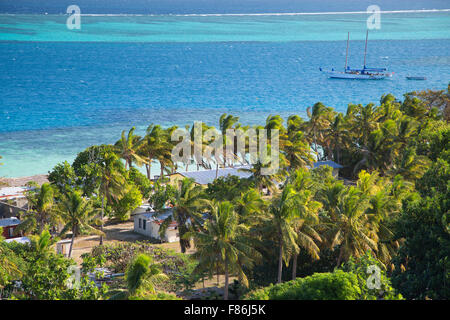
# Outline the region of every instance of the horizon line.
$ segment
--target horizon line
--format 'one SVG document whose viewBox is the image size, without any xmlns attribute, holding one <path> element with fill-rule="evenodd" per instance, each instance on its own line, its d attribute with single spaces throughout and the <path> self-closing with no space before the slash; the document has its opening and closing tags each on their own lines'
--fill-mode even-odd
<svg viewBox="0 0 450 320">
<path fill-rule="evenodd" d="M 289 16 L 312 15 L 328 15 L 351 14 L 372 14 L 372 11 L 337 11 L 333 12 L 308 12 L 264 13 L 202 13 L 180 14 L 143 14 L 121 13 L 117 14 L 111 13 L 112 14 L 104 13 L 91 13 L 79 14 L 82 16 L 184 16 L 188 17 L 191 16 L 232 16 Z M 393 10 L 379 11 L 379 13 L 427 13 L 446 12 L 450 12 L 450 9 L 417 9 L 413 10 Z M 0 13 L 0 15 L 71 15 L 66 13 L 59 13 L 49 14 L 47 12 L 43 13 Z"/>
</svg>

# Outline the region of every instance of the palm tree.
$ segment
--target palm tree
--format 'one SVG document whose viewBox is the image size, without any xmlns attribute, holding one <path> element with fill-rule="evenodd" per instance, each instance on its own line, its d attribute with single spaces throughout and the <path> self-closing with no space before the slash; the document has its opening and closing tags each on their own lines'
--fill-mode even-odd
<svg viewBox="0 0 450 320">
<path fill-rule="evenodd" d="M 34 235 L 30 236 L 31 244 L 32 249 L 40 256 L 46 256 L 52 253 L 51 246 L 56 243 L 59 239 L 57 238 L 52 238 L 52 237 L 46 226 L 39 235 Z"/>
<path fill-rule="evenodd" d="M 190 248 L 190 241 L 183 236 L 188 232 L 190 228 L 198 229 L 201 228 L 203 219 L 201 213 L 207 202 L 203 192 L 203 188 L 195 183 L 192 179 L 186 179 L 181 180 L 180 184 L 174 195 L 168 195 L 169 203 L 173 206 L 172 213 L 161 225 L 159 231 L 161 235 L 164 235 L 168 227 L 172 221 L 176 221 L 178 225 L 181 252 L 185 253 L 186 249 Z"/>
<path fill-rule="evenodd" d="M 358 137 L 361 145 L 366 145 L 368 140 L 369 136 L 373 130 L 377 129 L 379 125 L 378 121 L 381 116 L 381 113 L 379 109 L 375 107 L 373 103 L 371 103 L 363 107 L 360 103 L 358 106 L 352 105 L 348 108 L 353 108 L 354 120 L 353 128 L 355 128 L 359 133 Z"/>
<path fill-rule="evenodd" d="M 170 141 L 170 137 L 171 137 L 173 132 L 178 128 L 177 126 L 173 126 L 165 130 L 165 134 L 164 134 L 167 144 L 164 145 L 165 151 L 166 152 L 161 152 L 157 154 L 156 160 L 159 162 L 160 166 L 160 180 L 163 181 L 164 177 L 164 171 L 168 169 L 166 168 L 171 168 L 173 172 L 176 165 L 176 164 L 173 163 L 171 155 L 172 148 L 174 147 L 175 142 Z"/>
<path fill-rule="evenodd" d="M 172 146 L 169 142 L 167 137 L 167 133 L 160 125 L 156 125 L 150 124 L 147 129 L 146 135 L 143 139 L 143 141 L 138 150 L 138 153 L 141 157 L 146 159 L 145 166 L 146 166 L 147 174 L 148 179 L 151 179 L 151 169 L 152 161 L 156 160 L 160 158 L 166 158 L 170 156 Z"/>
<path fill-rule="evenodd" d="M 107 203 L 111 203 L 113 198 L 117 199 L 118 198 L 123 195 L 126 180 L 122 172 L 123 170 L 123 165 L 114 153 L 105 152 L 103 161 L 99 163 L 97 167 L 99 179 L 98 190 L 98 194 L 101 198 L 101 215 L 100 222 L 101 224 L 100 229 L 103 234 L 104 205 L 105 198 L 107 201 Z M 104 244 L 103 243 L 103 235 L 100 235 L 100 245 Z"/>
<path fill-rule="evenodd" d="M 251 174 L 250 180 L 254 182 L 256 189 L 260 191 L 265 187 L 272 192 L 276 192 L 277 182 L 281 181 L 287 174 L 286 167 L 287 162 L 285 157 L 283 153 L 279 152 L 278 156 L 279 158 L 278 168 L 274 167 L 271 161 L 271 157 L 270 152 L 272 152 L 270 145 L 267 145 L 268 152 L 266 158 L 261 159 L 261 154 L 259 159 L 252 166 L 248 168 L 243 168 L 239 169 L 240 171 L 247 172 Z M 272 169 L 277 169 L 277 172 L 270 174 L 265 174 L 264 170 L 268 171 Z"/>
<path fill-rule="evenodd" d="M 293 258 L 292 279 L 296 279 L 297 264 L 298 254 L 301 248 L 305 249 L 314 259 L 319 259 L 319 248 L 316 244 L 315 241 L 321 242 L 321 238 L 318 232 L 314 228 L 319 222 L 318 210 L 322 207 L 321 203 L 313 199 L 313 193 L 311 190 L 314 184 L 310 174 L 309 170 L 301 168 L 294 172 L 290 177 L 292 185 L 297 193 L 293 197 L 293 202 L 292 207 L 295 213 L 293 221 L 294 227 L 297 234 L 297 243 L 299 251 L 294 251 Z"/>
<path fill-rule="evenodd" d="M 243 235 L 248 232 L 248 227 L 239 223 L 239 217 L 234 210 L 233 206 L 230 202 L 227 201 L 211 205 L 211 219 L 205 222 L 204 231 L 200 232 L 191 232 L 185 235 L 185 237 L 193 237 L 195 245 L 197 250 L 194 256 L 200 259 L 200 263 L 210 267 L 215 256 L 217 261 L 222 266 L 225 272 L 224 300 L 228 300 L 229 279 L 230 273 L 237 273 L 244 285 L 248 285 L 248 280 L 243 270 L 243 266 L 251 267 L 255 259 L 259 258 L 260 254 L 249 245 Z M 205 268 L 201 264 L 199 268 Z"/>
<path fill-rule="evenodd" d="M 27 192 L 27 197 L 29 209 L 26 214 L 21 224 L 16 228 L 15 232 L 30 232 L 36 230 L 39 234 L 43 231 L 46 225 L 50 224 L 54 225 L 58 222 L 58 218 L 55 212 L 54 190 L 50 183 L 44 183 L 41 187 L 37 187 Z"/>
<path fill-rule="evenodd" d="M 319 224 L 318 212 L 321 207 L 321 203 L 313 200 L 313 196 L 312 192 L 308 190 L 303 191 L 298 193 L 295 200 L 294 209 L 296 212 L 296 217 L 293 221 L 295 230 L 297 234 L 297 244 L 300 251 L 294 251 L 293 255 L 292 274 L 292 279 L 296 279 L 297 263 L 298 256 L 302 247 L 314 259 L 319 259 L 319 254 L 320 250 L 316 243 L 316 242 L 321 242 L 321 237 L 314 227 Z"/>
<path fill-rule="evenodd" d="M 331 121 L 331 117 L 335 114 L 331 107 L 327 107 L 320 102 L 317 103 L 312 106 L 307 108 L 307 114 L 310 120 L 307 122 L 305 127 L 310 137 L 310 141 L 313 143 L 315 152 L 318 156 L 318 147 L 319 143 L 322 139 L 322 135 L 325 129 L 329 126 Z"/>
<path fill-rule="evenodd" d="M 233 115 L 222 114 L 220 118 L 219 119 L 219 128 L 223 138 L 223 149 L 224 161 L 223 163 L 225 167 L 230 160 L 232 164 L 237 156 L 234 154 L 227 154 L 227 145 L 234 144 L 235 147 L 236 143 L 235 145 L 236 138 L 232 137 L 230 142 L 227 136 L 227 130 L 230 129 L 235 129 L 238 124 L 239 118 L 240 117 L 231 116 Z"/>
<path fill-rule="evenodd" d="M 125 136 L 125 131 L 122 131 L 121 139 L 118 140 L 115 144 L 115 153 L 125 160 L 125 169 L 132 167 L 132 163 L 135 162 L 138 166 L 142 166 L 142 164 L 148 162 L 140 156 L 137 151 L 139 149 L 141 142 L 141 137 L 134 134 L 135 127 L 132 127 L 129 131 L 127 136 Z"/>
<path fill-rule="evenodd" d="M 353 172 L 355 174 L 357 174 L 361 168 L 365 168 L 369 170 L 377 169 L 381 171 L 386 168 L 386 165 L 389 161 L 390 156 L 390 152 L 388 142 L 389 138 L 385 131 L 381 129 L 377 129 L 370 133 L 366 144 L 359 147 L 358 151 L 361 156 L 361 160 L 358 161 L 354 167 Z M 390 125 L 387 120 L 384 125 Z"/>
<path fill-rule="evenodd" d="M 234 200 L 235 211 L 239 215 L 241 222 L 248 226 L 257 224 L 263 217 L 264 209 L 266 205 L 265 201 L 261 198 L 261 194 L 257 190 L 253 189 L 249 189 L 249 190 L 241 194 L 240 197 Z"/>
<path fill-rule="evenodd" d="M 75 237 L 82 232 L 88 232 L 102 235 L 102 232 L 101 232 L 92 226 L 98 223 L 96 216 L 97 210 L 92 207 L 92 202 L 83 198 L 80 192 L 72 191 L 69 193 L 64 195 L 59 207 L 60 207 L 59 212 L 65 224 L 59 236 L 65 235 L 69 231 L 73 232 L 68 256 L 71 257 Z"/>
<path fill-rule="evenodd" d="M 283 150 L 290 170 L 295 170 L 303 167 L 311 166 L 314 161 L 314 159 L 311 153 L 310 145 L 308 143 L 302 131 L 288 132 L 288 138 L 284 144 Z"/>
<path fill-rule="evenodd" d="M 272 217 L 271 224 L 268 228 L 272 229 L 278 242 L 279 251 L 278 264 L 278 273 L 277 282 L 281 284 L 282 278 L 282 268 L 283 260 L 287 263 L 293 252 L 298 252 L 299 250 L 297 243 L 298 236 L 293 222 L 295 218 L 294 199 L 296 193 L 292 185 L 288 184 L 284 188 L 281 194 L 274 198 L 269 208 L 269 211 Z"/>
<path fill-rule="evenodd" d="M 18 266 L 12 257 L 13 257 L 13 253 L 8 248 L 3 245 L 4 243 L 3 241 L 4 239 L 2 235 L 3 233 L 3 228 L 0 227 L 0 301 L 1 297 L 2 290 L 6 284 L 8 284 L 11 279 L 20 278 L 22 272 L 20 271 Z"/>
<path fill-rule="evenodd" d="M 378 239 L 366 215 L 366 211 L 369 206 L 368 198 L 362 194 L 358 188 L 352 186 L 343 190 L 339 195 L 338 201 L 335 210 L 335 216 L 331 220 L 329 224 L 330 228 L 327 233 L 331 242 L 331 249 L 339 244 L 339 254 L 337 262 L 338 267 L 343 260 L 347 260 L 351 256 L 359 257 L 367 251 L 376 251 Z"/>
<path fill-rule="evenodd" d="M 340 163 L 341 149 L 348 149 L 350 138 L 345 119 L 340 112 L 335 118 L 333 122 L 325 132 L 325 136 L 324 139 L 328 150 L 329 156 L 332 156 L 332 159 L 339 163 Z"/>
<path fill-rule="evenodd" d="M 110 292 L 110 300 L 120 300 L 127 299 L 133 296 L 148 292 L 153 294 L 156 293 L 156 285 L 162 281 L 167 279 L 167 276 L 161 272 L 161 270 L 157 264 L 153 263 L 153 259 L 149 256 L 145 254 L 139 254 L 129 265 L 125 273 L 126 289 L 116 290 Z"/>
</svg>

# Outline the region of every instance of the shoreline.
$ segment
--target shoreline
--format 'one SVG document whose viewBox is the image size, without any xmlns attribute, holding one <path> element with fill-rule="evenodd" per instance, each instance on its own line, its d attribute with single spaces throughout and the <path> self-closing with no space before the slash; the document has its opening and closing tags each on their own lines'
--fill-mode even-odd
<svg viewBox="0 0 450 320">
<path fill-rule="evenodd" d="M 14 177 L 10 178 L 0 177 L 0 187 L 18 187 L 25 186 L 28 182 L 32 181 L 37 183 L 37 184 L 41 185 L 48 182 L 48 174 L 40 174 L 36 175 L 23 177 Z"/>
</svg>

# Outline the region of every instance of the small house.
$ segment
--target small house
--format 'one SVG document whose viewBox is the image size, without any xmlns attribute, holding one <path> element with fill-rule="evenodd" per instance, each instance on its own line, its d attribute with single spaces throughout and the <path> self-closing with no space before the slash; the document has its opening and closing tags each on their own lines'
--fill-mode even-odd
<svg viewBox="0 0 450 320">
<path fill-rule="evenodd" d="M 328 161 L 318 161 L 314 163 L 313 168 L 317 168 L 321 166 L 329 166 L 333 169 L 332 173 L 335 178 L 337 178 L 339 174 L 339 169 L 343 168 L 343 166 L 331 160 L 326 160 Z"/>
<path fill-rule="evenodd" d="M 69 251 L 70 251 L 71 239 L 65 239 L 58 241 L 56 244 L 56 252 L 57 254 L 61 254 L 65 257 L 68 257 Z"/>
<path fill-rule="evenodd" d="M 163 241 L 164 242 L 175 242 L 179 241 L 178 225 L 175 220 L 171 222 L 168 227 L 163 238 L 161 238 L 159 232 L 161 224 L 170 216 L 171 216 L 173 211 L 169 210 L 162 214 L 155 216 L 155 213 L 146 213 L 136 214 L 134 217 L 134 231 L 145 236 Z"/>
<path fill-rule="evenodd" d="M 3 232 L 2 236 L 6 239 L 10 239 L 15 237 L 14 232 L 15 228 L 22 222 L 18 219 L 19 218 L 13 217 L 10 218 L 0 219 L 0 228 L 3 228 Z"/>
</svg>

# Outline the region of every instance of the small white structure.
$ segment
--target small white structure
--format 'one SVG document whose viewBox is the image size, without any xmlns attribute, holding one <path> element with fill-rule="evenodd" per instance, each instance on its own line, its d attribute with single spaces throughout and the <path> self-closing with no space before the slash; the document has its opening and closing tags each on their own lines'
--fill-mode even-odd
<svg viewBox="0 0 450 320">
<path fill-rule="evenodd" d="M 134 216 L 134 231 L 143 235 L 149 237 L 161 240 L 165 242 L 175 242 L 179 241 L 178 225 L 176 221 L 172 221 L 165 232 L 165 236 L 161 239 L 159 232 L 160 226 L 168 217 L 172 215 L 172 211 L 170 210 L 165 213 L 161 214 L 156 217 L 153 215 L 156 213 L 144 213 L 138 214 Z"/>
<path fill-rule="evenodd" d="M 68 257 L 69 251 L 70 249 L 71 239 L 63 239 L 65 240 L 61 240 L 56 243 L 56 253 L 58 254 L 62 254 L 64 257 Z"/>
</svg>

